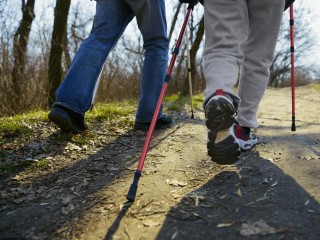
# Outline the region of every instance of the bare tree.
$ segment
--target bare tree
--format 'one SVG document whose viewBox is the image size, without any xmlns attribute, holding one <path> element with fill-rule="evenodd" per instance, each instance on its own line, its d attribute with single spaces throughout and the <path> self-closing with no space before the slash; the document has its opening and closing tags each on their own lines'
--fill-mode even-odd
<svg viewBox="0 0 320 240">
<path fill-rule="evenodd" d="M 192 83 L 194 86 L 195 82 L 195 79 L 197 71 L 197 64 L 196 59 L 197 53 L 200 47 L 204 34 L 204 15 L 203 15 L 198 25 L 197 31 L 195 35 L 195 38 L 192 44 L 190 51 L 190 59 L 191 75 Z M 188 79 L 187 76 L 184 82 L 183 90 L 182 94 L 184 95 L 188 95 L 189 93 Z"/>
<path fill-rule="evenodd" d="M 63 77 L 63 73 L 61 63 L 62 56 L 63 50 L 64 36 L 66 32 L 67 21 L 71 2 L 71 0 L 56 0 L 55 13 L 53 30 L 52 34 L 51 47 L 49 62 L 48 76 L 49 78 L 49 89 L 48 102 L 50 107 L 55 100 L 55 92 L 61 82 Z"/>
<path fill-rule="evenodd" d="M 63 51 L 65 59 L 66 65 L 66 67 L 68 70 L 71 64 L 71 58 L 69 50 L 69 46 L 68 33 L 67 28 L 66 26 L 65 30 L 63 42 Z"/>
<path fill-rule="evenodd" d="M 278 42 L 278 46 L 276 50 L 270 72 L 270 78 L 269 85 L 276 87 L 280 86 L 282 82 L 290 79 L 291 62 L 290 41 L 290 34 L 289 21 L 287 16 L 285 16 L 285 21 L 283 21 L 280 32 Z M 295 18 L 294 19 L 294 27 L 296 31 L 295 32 L 295 44 L 294 48 L 295 62 L 296 68 L 302 70 L 304 61 L 300 61 L 311 53 L 314 45 L 314 36 L 308 23 L 307 24 L 305 16 L 309 15 L 306 8 L 301 8 L 294 11 Z M 287 11 L 283 14 L 289 14 Z"/>
<path fill-rule="evenodd" d="M 169 33 L 169 38 L 168 36 L 169 41 L 171 40 L 173 33 L 178 17 L 182 4 L 180 4 L 182 3 L 178 4 L 176 9 L 175 12 L 171 25 Z"/>
<path fill-rule="evenodd" d="M 5 5 L 6 7 L 7 0 L 0 0 L 0 13 L 1 15 L 4 11 Z"/>
<path fill-rule="evenodd" d="M 69 17 L 71 24 L 69 31 L 69 39 L 70 47 L 74 50 L 70 53 L 74 55 L 77 51 L 80 45 L 87 36 L 88 34 L 87 28 L 88 26 L 92 26 L 93 20 L 93 15 L 89 16 L 85 13 L 87 9 L 83 9 L 83 5 L 80 0 L 78 3 L 74 6 L 70 12 Z"/>
<path fill-rule="evenodd" d="M 28 0 L 27 3 L 23 0 L 22 1 L 22 10 L 23 16 L 18 28 L 14 35 L 13 47 L 14 65 L 12 72 L 12 90 L 13 94 L 12 99 L 13 99 L 12 104 L 12 108 L 16 111 L 20 111 L 22 106 L 19 105 L 25 102 L 24 99 L 20 99 L 26 94 L 23 94 L 24 89 L 26 89 L 27 81 L 24 71 L 26 62 L 27 54 L 27 48 L 32 22 L 35 17 L 34 10 L 35 0 Z"/>
</svg>

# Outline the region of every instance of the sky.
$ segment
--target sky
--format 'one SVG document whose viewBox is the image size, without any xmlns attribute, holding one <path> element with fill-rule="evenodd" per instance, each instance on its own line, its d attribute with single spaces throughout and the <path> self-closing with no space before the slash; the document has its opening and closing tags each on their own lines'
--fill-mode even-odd
<svg viewBox="0 0 320 240">
<path fill-rule="evenodd" d="M 319 12 L 318 12 L 320 9 L 320 1 L 318 0 L 303 0 L 303 2 L 302 4 L 302 0 L 299 1 L 297 0 L 296 7 L 299 8 L 303 3 L 304 5 L 310 9 L 311 13 L 309 19 L 310 17 L 310 23 L 314 32 L 316 33 L 317 38 L 319 45 L 320 43 L 320 30 L 319 32 L 320 27 L 320 23 Z"/>
</svg>

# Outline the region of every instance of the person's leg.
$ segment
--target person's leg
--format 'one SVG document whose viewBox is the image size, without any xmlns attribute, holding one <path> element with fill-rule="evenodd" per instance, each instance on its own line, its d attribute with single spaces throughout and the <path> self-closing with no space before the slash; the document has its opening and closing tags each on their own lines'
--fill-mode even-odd
<svg viewBox="0 0 320 240">
<path fill-rule="evenodd" d="M 56 101 L 54 105 L 60 105 L 82 115 L 89 110 L 92 104 L 95 92 L 98 85 L 98 79 L 104 63 L 110 51 L 114 46 L 123 32 L 127 25 L 132 20 L 133 15 L 126 3 L 122 0 L 99 0 L 96 4 L 96 13 L 92 30 L 89 36 L 81 45 L 74 58 L 66 77 L 56 92 Z"/>
<path fill-rule="evenodd" d="M 204 92 L 204 105 L 215 93 L 217 89 L 223 89 L 225 93 L 231 95 L 237 108 L 239 102 L 239 98 L 233 89 L 238 79 L 240 66 L 243 60 L 243 52 L 247 39 L 249 27 L 248 19 L 247 0 L 228 1 L 224 0 L 211 0 L 209 1 L 204 1 L 205 19 L 205 43 L 203 55 L 203 65 L 202 65 L 206 82 L 206 88 Z"/>
<path fill-rule="evenodd" d="M 165 0 L 141 0 L 137 1 L 129 0 L 125 0 L 130 7 L 136 17 L 139 28 L 143 37 L 144 42 L 145 56 L 142 72 L 140 91 L 140 97 L 139 104 L 136 115 L 136 122 L 146 123 L 150 123 L 163 85 L 168 59 L 168 50 L 169 42 L 167 36 L 167 29 L 165 7 Z M 162 111 L 161 110 L 158 117 L 162 117 Z"/>
<path fill-rule="evenodd" d="M 238 158 L 240 154 L 239 144 L 234 136 L 233 127 L 236 109 L 239 103 L 239 97 L 233 90 L 238 78 L 240 66 L 243 60 L 243 50 L 246 43 L 248 32 L 248 19 L 247 0 L 228 1 L 224 0 L 211 0 L 209 1 L 204 1 L 205 17 L 205 45 L 203 57 L 203 67 L 206 84 L 204 104 L 206 121 L 206 125 L 208 129 L 208 143 L 207 141 L 208 154 L 214 162 L 221 164 L 230 164 L 235 162 Z"/>
<path fill-rule="evenodd" d="M 284 8 L 284 1 L 274 0 L 255 0 L 253 1 L 248 1 L 248 7 L 250 27 L 248 41 L 244 56 L 245 56 L 238 91 L 241 101 L 238 111 L 237 121 L 243 126 L 250 128 L 258 128 L 257 117 L 257 109 L 267 86 L 270 74 L 270 69 L 273 59 L 274 52 L 277 41 Z"/>
</svg>

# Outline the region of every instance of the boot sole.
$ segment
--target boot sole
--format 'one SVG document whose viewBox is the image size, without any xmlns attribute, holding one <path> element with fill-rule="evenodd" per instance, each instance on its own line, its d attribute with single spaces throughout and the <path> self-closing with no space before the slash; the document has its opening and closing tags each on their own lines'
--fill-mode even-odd
<svg viewBox="0 0 320 240">
<path fill-rule="evenodd" d="M 215 163 L 222 164 L 232 164 L 236 162 L 240 156 L 241 152 L 239 144 L 232 131 L 233 126 L 235 118 L 235 111 L 233 105 L 230 100 L 225 97 L 218 96 L 217 98 L 214 98 L 209 101 L 206 107 L 205 114 L 207 119 L 206 121 L 206 125 L 208 129 L 208 140 L 207 144 L 208 154 Z"/>
<path fill-rule="evenodd" d="M 258 141 L 256 140 L 258 139 L 250 139 L 247 141 L 241 140 L 243 139 L 238 139 L 240 147 L 242 151 L 246 151 L 249 150 L 256 145 Z"/>
</svg>

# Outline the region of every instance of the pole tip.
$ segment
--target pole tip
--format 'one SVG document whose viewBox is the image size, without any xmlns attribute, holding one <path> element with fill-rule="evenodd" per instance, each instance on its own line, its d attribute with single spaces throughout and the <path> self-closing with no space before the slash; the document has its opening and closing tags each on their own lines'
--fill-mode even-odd
<svg viewBox="0 0 320 240">
<path fill-rule="evenodd" d="M 133 202 L 135 199 L 137 191 L 138 185 L 134 184 L 131 184 L 131 185 L 128 192 L 127 197 L 126 197 L 129 202 Z"/>
<path fill-rule="evenodd" d="M 296 131 L 295 118 L 295 116 L 292 116 L 292 120 L 291 131 Z"/>
<path fill-rule="evenodd" d="M 127 197 L 126 197 L 129 202 L 133 202 L 135 199 L 137 191 L 138 186 L 138 182 L 141 175 L 141 171 L 136 169 L 134 178 L 133 182 L 130 187 L 128 192 Z"/>
</svg>

